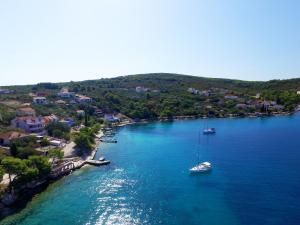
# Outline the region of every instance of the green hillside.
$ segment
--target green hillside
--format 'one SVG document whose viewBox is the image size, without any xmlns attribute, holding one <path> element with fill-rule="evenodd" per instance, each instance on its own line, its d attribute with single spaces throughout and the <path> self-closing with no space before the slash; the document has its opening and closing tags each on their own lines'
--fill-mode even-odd
<svg viewBox="0 0 300 225">
<path fill-rule="evenodd" d="M 93 111 L 92 106 L 100 108 L 106 113 L 122 113 L 134 119 L 155 119 L 159 117 L 186 116 L 192 115 L 216 117 L 225 117 L 231 115 L 245 116 L 256 112 L 268 114 L 273 113 L 291 112 L 297 107 L 300 102 L 300 97 L 296 93 L 300 85 L 300 79 L 280 80 L 274 80 L 265 82 L 243 81 L 239 80 L 208 78 L 176 74 L 158 73 L 153 74 L 143 74 L 76 82 L 58 83 L 42 83 L 35 85 L 1 87 L 15 90 L 15 94 L 1 94 L 0 99 L 1 105 L 0 112 L 2 116 L 0 124 L 5 125 L 9 124 L 8 120 L 14 116 L 14 110 L 24 103 L 31 103 L 33 98 L 29 96 L 29 92 L 34 94 L 41 93 L 46 96 L 50 103 L 42 106 L 33 105 L 36 111 L 42 115 L 56 114 L 57 116 L 64 117 L 68 116 L 75 117 L 77 109 L 83 109 L 89 111 L 92 117 Z M 62 87 L 68 87 L 69 90 L 93 98 L 93 102 L 89 104 L 68 104 L 68 100 L 64 105 L 54 103 L 61 98 L 56 95 Z M 268 110 L 258 104 L 264 100 L 269 101 L 273 101 L 280 106 L 269 107 Z M 192 94 L 188 92 L 188 88 L 195 88 L 201 92 L 205 91 L 209 91 L 209 97 L 202 94 Z M 135 91 L 137 86 L 142 86 L 149 90 L 139 92 Z M 239 97 L 236 99 L 225 99 L 225 95 L 233 95 Z M 260 92 L 259 98 L 253 97 Z"/>
</svg>

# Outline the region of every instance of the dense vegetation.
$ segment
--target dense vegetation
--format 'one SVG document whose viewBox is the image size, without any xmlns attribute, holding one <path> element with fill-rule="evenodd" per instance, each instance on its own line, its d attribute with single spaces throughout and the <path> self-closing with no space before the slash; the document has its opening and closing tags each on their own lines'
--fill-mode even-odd
<svg viewBox="0 0 300 225">
<path fill-rule="evenodd" d="M 15 102 L 23 103 L 33 101 L 27 93 L 43 93 L 50 102 L 48 105 L 37 105 L 33 106 L 37 112 L 37 114 L 46 115 L 54 114 L 60 117 L 69 117 L 76 118 L 76 110 L 81 109 L 87 113 L 87 116 L 91 116 L 90 120 L 99 120 L 93 116 L 94 110 L 93 106 L 100 108 L 106 113 L 120 112 L 134 119 L 155 119 L 159 117 L 167 117 L 193 115 L 219 117 L 227 116 L 231 114 L 245 115 L 244 114 L 256 111 L 252 108 L 246 109 L 238 109 L 234 106 L 239 103 L 243 104 L 253 99 L 257 92 L 261 94 L 261 100 L 271 100 L 283 105 L 286 111 L 292 111 L 300 102 L 300 97 L 296 93 L 300 85 L 300 79 L 280 80 L 274 80 L 266 82 L 260 82 L 207 78 L 174 74 L 146 74 L 140 75 L 123 76 L 114 78 L 77 82 L 59 83 L 55 84 L 49 83 L 43 83 L 35 85 L 20 86 L 7 88 L 17 90 L 15 94 L 11 95 L 0 95 L 0 124 L 2 129 L 8 125 L 10 119 L 14 117 Z M 89 96 L 94 99 L 92 104 L 56 104 L 55 101 L 59 100 L 57 93 L 61 88 L 67 86 L 72 91 Z M 211 90 L 211 95 L 207 97 L 200 95 L 194 95 L 186 91 L 190 86 L 199 90 Z M 238 95 L 239 99 L 235 101 L 223 99 L 225 93 Z M 134 88 L 138 86 L 143 86 L 151 89 L 147 92 L 137 93 Z"/>
<path fill-rule="evenodd" d="M 95 138 L 97 133 L 99 132 L 100 128 L 99 124 L 96 124 L 91 127 L 85 127 L 81 129 L 80 128 L 79 134 L 78 132 L 75 136 L 74 142 L 75 140 L 76 145 L 79 149 L 81 155 L 92 150 L 93 146 L 95 143 Z"/>
</svg>

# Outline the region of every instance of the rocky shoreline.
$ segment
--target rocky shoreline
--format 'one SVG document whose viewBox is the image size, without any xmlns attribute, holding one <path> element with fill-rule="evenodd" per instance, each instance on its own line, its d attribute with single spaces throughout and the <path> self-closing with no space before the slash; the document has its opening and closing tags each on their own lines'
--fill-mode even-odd
<svg viewBox="0 0 300 225">
<path fill-rule="evenodd" d="M 165 117 L 161 117 L 154 119 L 142 119 L 128 122 L 120 123 L 113 125 L 115 127 L 121 127 L 134 124 L 141 124 L 153 122 L 175 121 L 184 120 L 203 119 L 217 119 L 236 118 L 260 118 L 278 116 L 285 116 L 292 115 L 300 111 L 294 111 L 292 112 L 287 112 L 273 113 L 267 114 L 265 113 L 249 114 L 241 116 L 239 115 L 234 115 L 234 114 L 226 116 L 221 117 L 219 116 L 210 116 L 212 117 L 198 115 L 182 116 Z"/>
</svg>

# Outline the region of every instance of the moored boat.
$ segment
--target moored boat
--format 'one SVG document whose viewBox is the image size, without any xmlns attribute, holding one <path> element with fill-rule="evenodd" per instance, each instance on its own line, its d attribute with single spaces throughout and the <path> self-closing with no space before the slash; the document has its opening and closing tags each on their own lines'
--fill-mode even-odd
<svg viewBox="0 0 300 225">
<path fill-rule="evenodd" d="M 215 134 L 216 133 L 216 129 L 214 128 L 207 128 L 203 130 L 203 134 Z"/>
<path fill-rule="evenodd" d="M 201 163 L 194 167 L 190 169 L 190 172 L 195 173 L 201 173 L 210 171 L 212 168 L 212 166 L 210 162 L 204 162 L 202 163 Z"/>
</svg>

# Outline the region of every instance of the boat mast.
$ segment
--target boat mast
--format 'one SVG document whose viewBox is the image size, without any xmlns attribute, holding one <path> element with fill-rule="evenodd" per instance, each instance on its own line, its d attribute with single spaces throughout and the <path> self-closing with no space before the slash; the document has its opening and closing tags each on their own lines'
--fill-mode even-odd
<svg viewBox="0 0 300 225">
<path fill-rule="evenodd" d="M 198 139 L 198 144 L 197 148 L 198 158 L 198 165 L 200 162 L 200 137 L 201 133 L 199 130 Z"/>
</svg>

